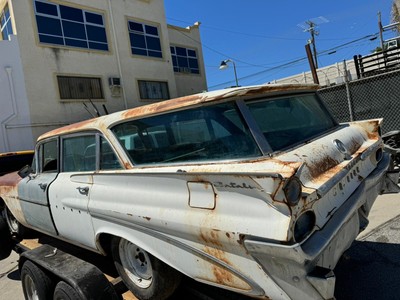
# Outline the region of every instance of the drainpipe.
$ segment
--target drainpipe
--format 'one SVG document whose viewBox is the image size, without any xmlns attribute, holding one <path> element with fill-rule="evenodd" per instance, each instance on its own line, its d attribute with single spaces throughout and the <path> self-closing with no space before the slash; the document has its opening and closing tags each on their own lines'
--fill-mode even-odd
<svg viewBox="0 0 400 300">
<path fill-rule="evenodd" d="M 12 113 L 5 119 L 1 121 L 1 127 L 3 135 L 3 139 L 5 146 L 5 151 L 8 152 L 10 151 L 10 147 L 8 138 L 6 130 L 6 123 L 13 119 L 17 116 L 17 108 L 15 92 L 14 85 L 12 77 L 12 68 L 10 67 L 5 67 L 5 71 L 6 71 L 8 77 L 11 96 L 12 106 Z"/>
<path fill-rule="evenodd" d="M 110 14 L 110 18 L 113 35 L 114 40 L 115 48 L 117 63 L 118 71 L 121 82 L 121 84 L 122 88 L 121 88 L 125 109 L 128 109 L 128 106 L 126 96 L 124 91 L 124 87 L 122 73 L 121 61 L 120 60 L 118 44 L 117 39 L 115 26 L 114 21 L 113 12 L 111 2 L 111 0 L 108 1 L 108 2 Z"/>
</svg>

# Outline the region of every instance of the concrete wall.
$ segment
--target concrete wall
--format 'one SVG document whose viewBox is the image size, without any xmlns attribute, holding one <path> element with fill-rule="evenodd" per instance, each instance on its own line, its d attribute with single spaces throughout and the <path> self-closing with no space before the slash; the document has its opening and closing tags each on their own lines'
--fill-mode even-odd
<svg viewBox="0 0 400 300">
<path fill-rule="evenodd" d="M 34 142 L 30 124 L 30 116 L 28 106 L 28 101 L 24 81 L 24 76 L 20 56 L 20 50 L 18 40 L 16 36 L 10 36 L 11 40 L 0 41 L 0 131 L 0 153 L 12 151 L 32 149 Z"/>
<path fill-rule="evenodd" d="M 347 70 L 348 79 L 349 81 L 357 79 L 357 77 L 354 60 L 347 60 L 349 61 L 334 64 L 329 66 L 317 69 L 317 74 L 320 86 L 325 87 L 341 84 L 345 81 L 345 70 Z M 313 83 L 313 77 L 311 71 L 310 71 L 288 77 L 283 78 L 271 81 L 270 83 Z"/>
</svg>

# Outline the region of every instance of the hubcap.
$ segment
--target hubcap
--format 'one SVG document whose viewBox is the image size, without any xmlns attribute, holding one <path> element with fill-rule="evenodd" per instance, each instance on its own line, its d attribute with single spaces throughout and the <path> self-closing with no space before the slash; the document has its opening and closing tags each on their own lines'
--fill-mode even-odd
<svg viewBox="0 0 400 300">
<path fill-rule="evenodd" d="M 119 253 L 121 262 L 127 275 L 134 284 L 141 288 L 147 288 L 151 285 L 153 276 L 152 267 L 150 259 L 148 255 L 144 250 L 133 244 L 125 240 L 121 240 L 119 247 Z"/>
<path fill-rule="evenodd" d="M 38 294 L 35 284 L 31 277 L 27 275 L 27 276 L 24 277 L 24 285 L 27 297 L 28 297 L 28 300 L 40 300 Z"/>
</svg>

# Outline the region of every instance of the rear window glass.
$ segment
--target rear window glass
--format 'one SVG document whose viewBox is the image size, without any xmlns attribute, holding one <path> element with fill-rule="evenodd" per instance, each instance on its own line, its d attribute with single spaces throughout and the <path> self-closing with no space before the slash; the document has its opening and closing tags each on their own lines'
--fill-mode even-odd
<svg viewBox="0 0 400 300">
<path fill-rule="evenodd" d="M 306 94 L 279 98 L 275 99 L 265 99 L 247 103 L 249 110 L 256 121 L 266 139 L 273 151 L 278 151 L 311 138 L 336 126 L 336 122 L 331 115 L 322 104 L 319 99 L 315 94 Z"/>
</svg>

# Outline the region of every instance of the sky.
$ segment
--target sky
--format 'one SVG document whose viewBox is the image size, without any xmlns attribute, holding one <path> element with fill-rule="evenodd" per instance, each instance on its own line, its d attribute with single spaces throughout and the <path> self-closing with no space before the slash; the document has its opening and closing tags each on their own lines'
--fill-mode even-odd
<svg viewBox="0 0 400 300">
<path fill-rule="evenodd" d="M 307 22 L 311 21 L 316 25 L 315 43 L 318 56 L 318 67 L 322 67 L 346 60 L 352 60 L 354 55 L 367 55 L 380 45 L 378 19 L 380 13 L 383 27 L 392 23 L 391 12 L 392 0 L 337 0 L 333 1 L 319 0 L 290 1 L 286 0 L 190 0 L 165 0 L 166 19 L 168 24 L 185 27 L 200 21 L 200 32 L 208 90 L 214 90 L 236 85 L 233 64 L 236 68 L 238 81 L 240 86 L 262 84 L 311 70 L 306 55 L 305 45 L 311 36 Z M 397 33 L 386 29 L 383 33 L 383 40 L 395 37 Z M 228 63 L 228 69 L 219 70 L 220 61 L 230 59 L 234 63 Z M 374 36 L 378 38 L 371 41 Z"/>
</svg>

